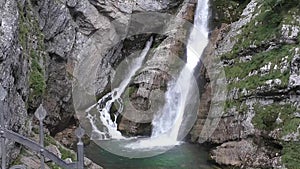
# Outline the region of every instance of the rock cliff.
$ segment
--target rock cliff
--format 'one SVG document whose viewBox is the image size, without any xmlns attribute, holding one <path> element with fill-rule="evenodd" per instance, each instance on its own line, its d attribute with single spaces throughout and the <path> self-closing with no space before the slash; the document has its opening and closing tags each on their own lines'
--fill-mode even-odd
<svg viewBox="0 0 300 169">
<path fill-rule="evenodd" d="M 158 32 L 169 36 L 156 35 L 153 47 L 144 66 L 135 77 L 127 91 L 136 109 L 146 110 L 157 90 L 165 91 L 167 82 L 174 75 L 166 73 L 174 68 L 166 62 L 179 55 L 184 62 L 184 45 L 177 39 L 185 40 L 189 32 L 182 28 L 186 25 L 179 22 L 172 25 L 176 33 L 168 32 L 168 28 L 163 28 L 164 19 L 152 22 L 137 31 L 133 26 L 141 25 L 142 21 L 130 16 L 143 12 L 163 12 L 192 21 L 196 2 L 192 0 L 148 0 L 126 1 L 112 0 L 6 0 L 0 2 L 1 23 L 0 28 L 0 84 L 8 94 L 1 109 L 4 113 L 5 121 L 8 128 L 26 136 L 31 135 L 31 128 L 37 123 L 32 114 L 42 102 L 48 113 L 45 122 L 45 126 L 53 136 L 72 125 L 77 125 L 72 95 L 72 83 L 77 80 L 73 73 L 79 62 L 85 59 L 99 64 L 86 73 L 86 79 L 95 74 L 96 79 L 92 84 L 97 86 L 95 93 L 97 99 L 109 92 L 119 64 L 132 53 L 142 50 L 151 33 L 145 33 L 147 29 L 159 30 Z M 268 0 L 264 1 L 252 0 L 229 1 L 211 0 L 212 9 L 211 40 L 197 73 L 201 94 L 201 99 L 198 118 L 190 134 L 191 141 L 201 143 L 205 141 L 213 146 L 211 153 L 212 160 L 223 166 L 245 168 L 299 168 L 300 92 L 300 53 L 299 49 L 300 33 L 300 23 L 299 2 L 295 0 Z M 149 134 L 151 130 L 150 122 L 131 121 L 121 115 L 118 128 L 127 135 Z M 210 136 L 201 134 L 207 118 L 214 123 L 214 119 L 219 119 L 216 129 Z M 6 144 L 8 148 L 7 156 L 14 160 L 22 149 L 10 140 Z M 228 91 L 226 100 L 216 100 L 214 96 L 220 89 L 215 88 L 224 83 Z M 222 83 L 224 79 L 214 82 L 218 75 L 225 72 L 226 82 Z M 98 60 L 88 60 L 89 54 L 99 54 Z M 56 138 L 66 139 L 59 133 Z M 174 65 L 176 71 L 181 65 Z M 97 47 L 94 42 L 101 46 L 101 50 Z"/>
<path fill-rule="evenodd" d="M 236 21 L 231 19 L 223 24 L 219 24 L 219 28 L 212 32 L 210 51 L 206 58 L 206 62 L 209 66 L 211 60 L 218 57 L 225 72 L 228 92 L 222 115 L 216 129 L 206 141 L 214 146 L 211 152 L 211 158 L 219 164 L 233 167 L 248 168 L 299 168 L 299 155 L 298 157 L 300 120 L 298 115 L 300 103 L 299 88 L 299 23 L 300 19 L 299 10 L 299 2 L 281 1 L 259 1 L 253 0 L 249 2 Z M 199 118 L 191 133 L 193 141 L 202 141 L 199 136 L 208 112 L 213 111 L 209 109 L 210 104 L 213 100 L 213 93 L 209 91 L 211 87 L 210 80 L 208 82 L 205 87 L 205 91 L 202 95 L 204 107 L 200 107 Z M 237 11 L 230 13 L 225 9 L 222 16 L 228 15 L 235 19 Z M 239 9 L 239 6 L 243 6 L 245 2 L 241 1 L 235 9 Z M 220 1 L 212 1 L 215 3 L 223 3 Z M 207 72 L 205 78 L 210 79 Z M 218 9 L 217 14 L 221 11 L 222 14 L 222 9 Z M 219 17 L 212 19 L 219 20 Z"/>
<path fill-rule="evenodd" d="M 29 94 L 28 75 L 29 75 L 30 63 L 28 53 L 24 52 L 25 48 L 22 48 L 18 38 L 19 36 L 19 26 L 18 24 L 19 20 L 19 16 L 18 5 L 16 1 L 1 1 L 0 4 L 1 23 L 0 28 L 0 81 L 2 86 L 7 94 L 7 95 L 4 99 L 4 104 L 1 103 L 1 111 L 4 115 L 5 120 L 4 121 L 6 126 L 10 129 L 16 132 L 26 135 L 29 131 L 30 120 L 27 120 L 28 114 L 26 109 L 26 105 Z M 7 157 L 16 157 L 18 153 L 19 148 L 14 145 L 14 142 L 8 140 L 5 144 L 7 148 Z"/>
<path fill-rule="evenodd" d="M 111 90 L 111 84 L 119 64 L 128 56 L 135 51 L 142 50 L 151 33 L 142 33 L 149 29 L 159 29 L 166 24 L 161 20 L 152 19 L 152 23 L 137 31 L 134 26 L 140 24 L 138 19 L 132 18 L 132 15 L 144 12 L 163 12 L 169 15 L 177 16 L 192 22 L 196 2 L 192 0 L 181 1 L 169 0 L 134 1 L 100 0 L 23 0 L 19 1 L 8 0 L 0 2 L 1 23 L 0 28 L 1 50 L 0 59 L 1 71 L 0 76 L 1 84 L 8 94 L 4 101 L 3 110 L 8 128 L 26 136 L 32 135 L 32 129 L 38 122 L 32 115 L 41 102 L 47 111 L 47 115 L 44 124 L 50 135 L 53 136 L 70 126 L 79 124 L 75 113 L 72 95 L 72 85 L 77 80 L 74 74 L 76 66 L 85 56 L 82 51 L 90 51 L 101 54 L 96 63 L 99 63 L 91 74 L 95 74 L 96 80 L 92 83 L 97 87 L 95 93 L 97 99 Z M 153 59 L 147 62 L 148 67 L 143 69 L 152 78 L 159 77 L 165 79 L 164 71 L 168 71 L 166 66 L 166 70 L 158 66 L 160 59 L 164 59 L 162 52 L 166 54 L 171 58 L 179 55 L 184 56 L 184 47 L 178 39 L 185 41 L 188 35 L 182 21 L 174 25 L 176 34 L 167 28 L 162 29 L 170 32 L 170 38 L 158 34 L 155 39 L 155 45 L 160 48 L 153 52 Z M 121 119 L 120 128 L 125 128 L 125 132 L 132 135 L 145 134 L 144 126 L 136 123 L 132 123 L 125 119 Z M 152 90 L 158 88 L 164 88 L 166 84 L 152 84 L 149 81 L 150 91 L 135 93 L 134 100 L 139 103 L 138 97 L 143 96 L 148 97 Z M 12 142 L 7 142 L 8 151 L 7 156 L 14 160 L 20 151 L 20 147 Z M 148 90 L 142 81 L 144 73 L 140 73 L 135 79 L 131 86 L 135 86 L 138 92 Z M 130 131 L 129 128 L 140 128 L 143 132 Z M 101 49 L 93 44 L 101 45 Z"/>
</svg>

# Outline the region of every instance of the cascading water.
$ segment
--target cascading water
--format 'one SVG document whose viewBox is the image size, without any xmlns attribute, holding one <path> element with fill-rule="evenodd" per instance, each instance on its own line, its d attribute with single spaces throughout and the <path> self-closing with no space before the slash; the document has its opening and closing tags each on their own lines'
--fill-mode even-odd
<svg viewBox="0 0 300 169">
<path fill-rule="evenodd" d="M 192 103 L 194 88 L 196 86 L 193 74 L 194 69 L 199 61 L 202 53 L 206 45 L 208 35 L 207 24 L 209 10 L 208 3 L 209 0 L 198 0 L 197 10 L 196 10 L 194 26 L 190 35 L 187 46 L 187 62 L 180 73 L 177 80 L 169 82 L 168 86 L 168 90 L 165 95 L 166 102 L 163 108 L 162 108 L 157 112 L 152 121 L 152 133 L 151 137 L 147 139 L 143 138 L 125 145 L 126 148 L 135 149 L 152 149 L 155 147 L 171 146 L 179 144 L 179 137 L 182 124 L 188 111 L 188 104 Z M 122 112 L 122 103 L 121 96 L 130 82 L 132 77 L 141 66 L 144 59 L 151 47 L 153 39 L 151 38 L 147 43 L 145 48 L 138 58 L 134 59 L 130 66 L 131 69 L 119 86 L 103 97 L 94 105 L 87 109 L 87 112 L 96 107 L 98 114 L 94 115 L 88 113 L 87 117 L 92 125 L 92 139 L 98 140 L 113 139 L 125 139 L 118 130 L 116 121 L 117 117 L 117 114 L 113 115 L 116 117 L 111 118 L 110 110 L 113 103 L 119 103 L 119 112 Z M 102 124 L 105 126 L 103 130 L 99 130 L 96 120 L 100 118 Z"/>
<path fill-rule="evenodd" d="M 87 116 L 92 126 L 92 139 L 95 138 L 103 140 L 108 139 L 124 139 L 124 138 L 121 133 L 117 130 L 117 125 L 116 121 L 118 114 L 114 114 L 114 120 L 112 120 L 110 112 L 111 106 L 112 108 L 113 103 L 117 102 L 120 107 L 118 111 L 118 112 L 122 112 L 123 107 L 122 103 L 121 96 L 130 82 L 131 79 L 140 68 L 142 65 L 143 61 L 148 53 L 152 44 L 153 40 L 152 36 L 148 42 L 147 42 L 145 47 L 141 53 L 139 57 L 135 58 L 129 66 L 131 68 L 130 70 L 123 79 L 125 79 L 120 83 L 119 87 L 114 89 L 99 100 L 98 103 L 92 106 L 88 109 L 85 111 L 88 113 Z M 99 113 L 99 116 L 102 123 L 105 127 L 104 127 L 103 131 L 100 131 L 97 126 L 95 120 L 96 122 L 95 116 L 90 114 L 90 110 L 95 107 L 96 107 Z"/>
<path fill-rule="evenodd" d="M 161 134 L 165 133 L 165 131 L 169 132 L 169 139 L 171 143 L 176 143 L 178 137 L 179 131 L 183 118 L 188 99 L 188 95 L 190 94 L 192 85 L 191 85 L 193 78 L 193 73 L 194 69 L 199 61 L 202 53 L 204 49 L 200 42 L 204 41 L 198 38 L 203 36 L 208 37 L 207 23 L 208 19 L 208 11 L 209 9 L 208 4 L 208 0 L 198 0 L 197 10 L 196 11 L 195 18 L 194 27 L 191 33 L 187 46 L 187 62 L 184 68 L 183 68 L 175 85 L 168 90 L 167 95 L 167 103 L 164 108 L 169 110 L 163 112 L 162 118 L 154 118 L 153 125 L 153 136 L 157 137 L 160 133 Z M 164 122 L 169 120 L 169 118 L 173 122 L 171 126 L 165 126 L 170 129 L 168 129 L 161 127 Z M 159 119 L 158 123 L 154 120 Z"/>
<path fill-rule="evenodd" d="M 207 41 L 208 35 L 207 23 L 208 19 L 209 11 L 208 0 L 198 0 L 197 10 L 196 10 L 194 27 L 192 31 L 188 42 L 187 49 L 187 62 L 180 74 L 176 82 L 170 82 L 168 86 L 168 90 L 165 95 L 166 103 L 162 109 L 156 113 L 152 122 L 152 133 L 151 138 L 138 141 L 138 143 L 132 143 L 127 145 L 126 147 L 137 149 L 149 148 L 167 146 L 171 146 L 179 144 L 178 138 L 180 133 L 180 128 L 182 124 L 188 103 L 192 99 L 191 95 L 195 92 L 192 88 L 196 86 L 194 79 L 193 74 L 194 69 L 199 61 L 205 47 L 205 45 L 203 45 L 203 41 Z M 207 38 L 204 40 L 198 38 L 202 38 Z"/>
</svg>

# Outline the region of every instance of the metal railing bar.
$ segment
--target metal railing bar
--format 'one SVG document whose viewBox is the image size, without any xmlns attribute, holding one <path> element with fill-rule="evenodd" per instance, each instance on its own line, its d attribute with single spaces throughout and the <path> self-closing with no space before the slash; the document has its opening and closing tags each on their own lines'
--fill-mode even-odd
<svg viewBox="0 0 300 169">
<path fill-rule="evenodd" d="M 69 169 L 73 169 L 77 168 L 77 163 L 67 163 L 58 157 L 54 154 L 43 147 L 37 144 L 33 141 L 19 134 L 9 130 L 5 129 L 4 130 L 4 134 L 6 138 L 11 139 L 25 146 L 26 146 L 34 151 L 38 152 L 42 152 L 45 158 L 46 157 L 50 159 L 58 165 L 65 168 Z"/>
</svg>

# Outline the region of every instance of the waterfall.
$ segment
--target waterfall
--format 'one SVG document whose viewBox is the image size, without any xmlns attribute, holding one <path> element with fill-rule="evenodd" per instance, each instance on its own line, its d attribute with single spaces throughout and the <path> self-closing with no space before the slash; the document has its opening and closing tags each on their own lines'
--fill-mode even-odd
<svg viewBox="0 0 300 169">
<path fill-rule="evenodd" d="M 204 36 L 208 41 L 208 28 L 209 8 L 209 0 L 198 0 L 197 8 L 194 20 L 194 28 L 191 33 L 188 41 L 187 48 L 187 67 L 191 70 L 193 70 L 196 66 L 199 61 L 201 56 L 198 54 L 202 54 L 204 49 L 200 47 L 201 45 L 201 38 L 199 41 L 199 37 L 203 37 Z"/>
<path fill-rule="evenodd" d="M 195 112 L 198 110 L 190 110 L 189 105 L 193 100 L 194 89 L 196 85 L 193 75 L 194 70 L 200 59 L 202 53 L 207 43 L 208 34 L 207 23 L 209 10 L 208 3 L 209 0 L 198 0 L 197 9 L 195 15 L 194 27 L 193 28 L 190 35 L 187 46 L 187 62 L 181 71 L 176 81 L 170 81 L 168 85 L 168 89 L 165 95 L 166 104 L 154 115 L 152 122 L 152 134 L 150 138 L 137 140 L 136 142 L 128 144 L 125 147 L 133 149 L 142 148 L 148 148 L 178 145 L 180 142 L 180 135 L 182 126 L 187 114 L 192 111 Z M 87 114 L 87 118 L 91 124 L 92 130 L 92 134 L 91 138 L 96 140 L 117 139 L 125 139 L 118 130 L 116 121 L 118 114 L 111 114 L 110 109 L 114 103 L 119 105 L 118 113 L 122 111 L 123 107 L 121 96 L 130 82 L 132 78 L 142 65 L 144 59 L 149 51 L 153 41 L 152 36 L 139 56 L 136 58 L 129 64 L 130 71 L 124 74 L 125 76 L 118 87 L 113 89 L 112 91 L 101 98 L 97 103 L 86 110 Z M 98 113 L 94 114 L 89 113 L 92 109 L 96 109 Z M 100 121 L 102 128 L 98 126 Z"/>
<path fill-rule="evenodd" d="M 117 122 L 116 124 L 118 114 L 113 114 L 114 118 L 113 119 L 115 120 L 112 120 L 110 110 L 113 104 L 114 103 L 118 103 L 119 107 L 120 105 L 118 112 L 122 112 L 123 106 L 121 98 L 121 96 L 130 82 L 132 78 L 142 65 L 143 61 L 148 53 L 152 44 L 153 40 L 152 36 L 148 42 L 147 42 L 145 47 L 137 58 L 133 59 L 133 60 L 129 66 L 130 68 L 129 72 L 125 74 L 125 76 L 118 87 L 114 89 L 110 92 L 101 98 L 97 103 L 86 110 L 87 114 L 87 118 L 90 122 L 92 126 L 92 134 L 91 138 L 94 139 L 98 139 L 102 140 L 109 139 L 122 139 L 124 138 L 121 133 L 117 130 Z M 96 107 L 99 114 L 98 114 L 102 124 L 104 125 L 103 131 L 99 130 L 96 124 L 97 124 L 97 119 L 95 115 L 90 114 L 90 111 Z"/>
<path fill-rule="evenodd" d="M 157 112 L 152 121 L 152 134 L 150 139 L 146 139 L 138 141 L 138 143 L 132 143 L 127 145 L 126 147 L 134 149 L 147 149 L 155 147 L 170 146 L 176 145 L 180 143 L 179 137 L 181 128 L 185 113 L 190 111 L 187 105 L 190 103 L 193 98 L 193 87 L 197 86 L 193 76 L 194 69 L 198 63 L 208 40 L 208 30 L 207 26 L 209 11 L 208 0 L 198 0 L 197 9 L 195 15 L 195 19 L 194 26 L 190 35 L 187 46 L 187 62 L 180 74 L 176 82 L 172 81 L 168 83 L 168 89 L 165 95 L 166 103 L 162 109 Z M 192 110 L 197 112 L 197 107 L 196 110 Z"/>
<path fill-rule="evenodd" d="M 182 70 L 176 82 L 176 84 L 170 87 L 166 94 L 167 103 L 164 108 L 162 115 L 154 118 L 153 124 L 153 128 L 152 137 L 159 137 L 159 135 L 167 135 L 168 140 L 170 144 L 176 144 L 179 135 L 179 131 L 184 117 L 184 113 L 186 112 L 186 108 L 193 90 L 192 88 L 195 87 L 193 73 L 195 68 L 198 63 L 203 52 L 205 46 L 201 43 L 204 40 L 198 39 L 204 36 L 207 40 L 208 35 L 208 31 L 207 26 L 209 7 L 208 6 L 208 0 L 198 0 L 197 9 L 195 14 L 195 18 L 194 27 L 190 35 L 187 46 L 187 62 L 185 66 Z M 163 124 L 168 120 L 167 124 L 172 124 L 168 125 Z"/>
</svg>

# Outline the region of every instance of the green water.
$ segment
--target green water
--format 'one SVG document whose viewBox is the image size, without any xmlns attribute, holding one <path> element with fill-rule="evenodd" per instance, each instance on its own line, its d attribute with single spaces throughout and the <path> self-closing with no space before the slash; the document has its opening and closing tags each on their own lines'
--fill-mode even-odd
<svg viewBox="0 0 300 169">
<path fill-rule="evenodd" d="M 163 154 L 158 155 L 153 157 L 132 159 L 112 154 L 96 145 L 95 143 L 91 143 L 91 144 L 87 146 L 85 150 L 86 156 L 106 169 L 211 169 L 216 168 L 208 162 L 208 150 L 205 148 L 198 145 L 188 143 L 184 143 L 176 146 L 171 149 Z"/>
</svg>

